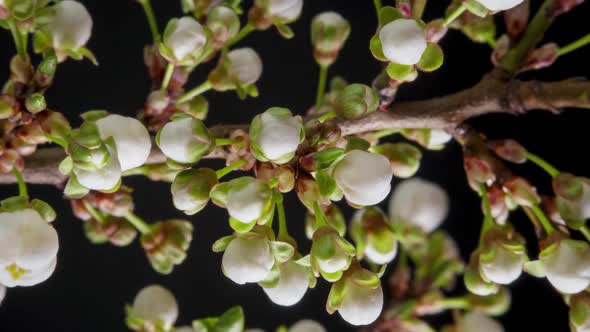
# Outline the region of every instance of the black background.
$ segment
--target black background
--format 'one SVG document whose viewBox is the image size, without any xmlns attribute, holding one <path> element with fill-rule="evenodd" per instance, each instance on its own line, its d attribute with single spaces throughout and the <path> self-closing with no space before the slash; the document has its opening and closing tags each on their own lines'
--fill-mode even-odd
<svg viewBox="0 0 590 332">
<path fill-rule="evenodd" d="M 318 319 L 331 331 L 353 331 L 337 314 L 329 316 L 324 309 L 329 288 L 324 280 L 298 304 L 289 308 L 274 306 L 257 285 L 238 286 L 223 276 L 220 269 L 221 255 L 212 253 L 210 248 L 214 240 L 230 233 L 226 211 L 211 206 L 192 218 L 195 227 L 194 240 L 190 248 L 188 259 L 169 276 L 159 275 L 150 268 L 138 242 L 126 248 L 92 245 L 85 238 L 79 221 L 72 216 L 69 204 L 54 187 L 30 186 L 31 195 L 46 200 L 58 211 L 59 217 L 54 223 L 59 233 L 60 249 L 57 270 L 47 282 L 33 287 L 10 289 L 0 311 L 0 332 L 68 331 L 125 331 L 123 308 L 141 288 L 152 283 L 163 284 L 176 295 L 180 308 L 179 324 L 188 324 L 194 318 L 216 315 L 233 305 L 244 305 L 248 327 L 260 327 L 271 331 L 280 324 L 290 324 L 302 318 Z M 242 102 L 232 93 L 207 92 L 211 107 L 207 124 L 249 122 L 254 115 L 272 106 L 284 106 L 301 115 L 314 102 L 317 70 L 311 54 L 309 24 L 313 15 L 331 9 L 339 12 L 351 22 L 352 32 L 339 60 L 331 69 L 331 74 L 342 75 L 351 82 L 369 83 L 380 68 L 368 50 L 368 42 L 375 29 L 376 21 L 372 1 L 332 0 L 306 0 L 302 18 L 292 25 L 296 35 L 293 40 L 283 40 L 275 30 L 255 33 L 240 43 L 257 49 L 264 63 L 264 75 L 259 83 L 260 97 Z M 150 87 L 142 59 L 142 48 L 151 38 L 141 7 L 133 0 L 83 0 L 95 21 L 89 46 L 101 64 L 96 68 L 88 62 L 69 61 L 59 66 L 55 83 L 48 95 L 49 106 L 65 113 L 76 126 L 80 123 L 78 114 L 89 109 L 103 109 L 132 116 L 143 103 Z M 491 138 L 515 137 L 532 151 L 543 156 L 561 169 L 582 175 L 589 175 L 587 132 L 590 115 L 582 111 L 568 111 L 559 116 L 543 112 L 534 112 L 518 117 L 503 115 L 484 116 L 472 123 Z M 439 183 L 450 193 L 452 207 L 450 216 L 443 226 L 458 240 L 464 259 L 475 248 L 482 218 L 477 197 L 468 187 L 463 173 L 460 148 L 453 142 L 442 152 L 426 152 L 419 176 Z M 398 96 L 405 100 L 440 96 L 473 85 L 491 68 L 489 47 L 472 43 L 459 32 L 451 31 L 441 43 L 446 55 L 445 65 L 435 73 L 421 75 L 415 83 L 403 87 Z M 512 310 L 500 319 L 508 331 L 567 331 L 567 306 L 545 280 L 523 276 L 511 286 L 513 293 Z M 133 188 L 137 214 L 150 221 L 183 216 L 172 205 L 168 184 L 151 182 L 135 177 L 124 181 Z M 587 33 L 590 4 L 584 4 L 574 11 L 558 18 L 545 38 L 563 45 Z M 562 58 L 552 67 L 525 76 L 550 80 L 589 75 L 590 46 Z M 298 236 L 304 252 L 310 247 L 303 234 L 303 210 L 292 193 L 287 199 L 287 215 L 291 233 Z M 169 18 L 181 15 L 179 0 L 152 0 L 161 29 Z M 541 193 L 551 193 L 549 177 L 532 165 L 513 167 L 517 173 L 525 175 L 537 185 Z M 8 62 L 14 51 L 10 35 L 4 30 L 0 34 L 0 77 L 6 78 Z M 533 231 L 524 214 L 515 211 L 510 219 L 530 239 Z M 449 1 L 432 0 L 427 9 L 426 19 L 440 17 Z M 191 77 L 190 87 L 202 82 L 211 65 L 198 69 Z M 2 199 L 17 193 L 15 185 L 0 187 Z M 203 161 L 203 165 L 218 168 L 223 165 L 221 161 Z M 537 246 L 532 240 L 529 244 L 531 258 L 536 255 Z M 534 8 L 540 4 L 540 0 L 532 0 Z M 445 320 L 449 317 L 437 317 L 434 321 Z"/>
</svg>

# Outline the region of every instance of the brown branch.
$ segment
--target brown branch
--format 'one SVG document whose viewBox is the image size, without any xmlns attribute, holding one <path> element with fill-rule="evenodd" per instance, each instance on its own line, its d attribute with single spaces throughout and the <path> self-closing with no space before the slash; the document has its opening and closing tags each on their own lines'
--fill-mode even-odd
<svg viewBox="0 0 590 332">
<path fill-rule="evenodd" d="M 570 79 L 558 82 L 547 83 L 536 81 L 511 81 L 507 83 L 497 78 L 498 74 L 494 72 L 485 77 L 481 82 L 471 88 L 446 96 L 427 100 L 393 103 L 387 112 L 375 112 L 365 117 L 353 120 L 343 121 L 339 125 L 344 135 L 350 135 L 378 130 L 398 128 L 427 128 L 452 129 L 468 119 L 491 113 L 521 114 L 533 110 L 544 110 L 555 112 L 565 107 L 590 108 L 590 82 L 578 79 Z M 62 148 L 43 148 L 25 160 L 26 167 L 23 173 L 26 181 L 30 183 L 62 186 L 68 178 L 58 171 L 58 165 L 66 157 Z M 220 125 L 210 128 L 217 137 L 223 137 L 237 129 L 247 129 L 247 125 Z M 148 160 L 149 164 L 161 163 L 165 161 L 165 157 L 155 145 Z M 12 174 L 0 174 L 0 184 L 14 183 L 15 179 Z M 222 158 L 226 155 L 220 148 L 205 158 Z"/>
</svg>

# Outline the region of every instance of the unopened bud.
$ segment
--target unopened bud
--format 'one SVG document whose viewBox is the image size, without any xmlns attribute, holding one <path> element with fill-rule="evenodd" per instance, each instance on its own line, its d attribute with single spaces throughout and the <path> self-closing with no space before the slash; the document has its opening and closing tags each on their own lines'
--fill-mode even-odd
<svg viewBox="0 0 590 332">
<path fill-rule="evenodd" d="M 550 66 L 557 60 L 559 52 L 559 46 L 554 43 L 548 43 L 530 52 L 527 57 L 524 65 L 522 71 L 529 70 L 537 70 L 545 68 Z"/>
<path fill-rule="evenodd" d="M 26 109 L 30 112 L 34 114 L 38 113 L 46 109 L 47 106 L 44 95 L 40 93 L 34 93 L 30 95 L 26 99 L 25 103 Z"/>
<path fill-rule="evenodd" d="M 413 176 L 418 171 L 422 155 L 421 151 L 417 148 L 407 143 L 387 143 L 372 147 L 375 152 L 385 156 L 390 162 L 395 176 L 402 178 L 408 178 Z"/>
<path fill-rule="evenodd" d="M 295 176 L 294 171 L 292 167 L 288 165 L 276 165 L 272 163 L 265 162 L 261 162 L 257 164 L 255 169 L 256 177 L 264 181 L 264 182 L 268 182 L 273 179 L 278 179 L 277 189 L 283 193 L 289 192 L 294 189 L 295 183 Z"/>
<path fill-rule="evenodd" d="M 328 66 L 335 62 L 339 52 L 344 45 L 350 33 L 350 25 L 348 21 L 344 19 L 341 15 L 335 12 L 324 12 L 314 17 L 312 21 L 311 32 L 311 38 L 314 49 L 314 56 L 317 62 L 322 66 Z"/>
<path fill-rule="evenodd" d="M 503 185 L 503 189 L 518 205 L 525 206 L 530 206 L 538 204 L 541 202 L 541 198 L 537 193 L 536 188 L 531 185 L 527 180 L 521 177 L 515 176 L 511 176 L 508 180 L 504 181 Z"/>
<path fill-rule="evenodd" d="M 217 175 L 212 169 L 206 168 L 202 168 L 198 169 L 190 169 L 180 172 L 175 178 L 172 184 L 171 189 L 174 205 L 176 208 L 183 211 L 189 215 L 195 214 L 204 208 L 208 202 L 210 197 L 209 194 L 211 190 L 218 182 Z"/>
<path fill-rule="evenodd" d="M 305 174 L 300 174 L 297 179 L 295 185 L 295 190 L 300 201 L 312 212 L 315 204 L 319 202 L 320 205 L 329 205 L 329 200 L 321 196 L 319 185 L 315 179 L 309 175 Z"/>
<path fill-rule="evenodd" d="M 487 296 L 480 296 L 472 294 L 467 295 L 467 299 L 472 308 L 480 311 L 488 315 L 499 316 L 503 314 L 510 308 L 511 304 L 511 294 L 509 288 L 505 287 L 501 287 L 497 293 Z"/>
<path fill-rule="evenodd" d="M 590 297 L 587 293 L 583 292 L 578 294 L 574 295 L 570 298 L 569 307 L 569 319 L 571 330 L 574 332 L 587 332 L 590 328 Z"/>
<path fill-rule="evenodd" d="M 29 124 L 17 128 L 17 136 L 23 141 L 30 144 L 42 144 L 47 142 L 47 139 L 43 130 L 39 122 L 38 121 L 34 121 Z"/>
<path fill-rule="evenodd" d="M 29 60 L 23 60 L 20 56 L 16 56 L 12 58 L 10 63 L 11 79 L 15 82 L 21 83 L 26 85 L 32 80 L 33 76 L 33 68 Z"/>
<path fill-rule="evenodd" d="M 48 87 L 52 82 L 55 75 L 58 60 L 56 55 L 53 53 L 45 57 L 38 66 L 35 75 L 35 81 L 39 86 L 44 87 Z"/>
<path fill-rule="evenodd" d="M 38 119 L 41 126 L 45 134 L 50 140 L 55 141 L 66 142 L 71 132 L 71 127 L 68 121 L 62 113 L 51 111 L 46 111 L 39 114 Z"/>
<path fill-rule="evenodd" d="M 478 183 L 484 183 L 493 182 L 496 178 L 491 166 L 487 160 L 478 157 L 473 155 L 466 155 L 464 158 L 464 168 L 466 172 L 469 179 Z"/>
<path fill-rule="evenodd" d="M 530 5 L 529 1 L 523 1 L 521 4 L 508 10 L 504 14 L 504 18 L 508 34 L 510 35 L 512 39 L 518 39 L 526 27 L 529 20 L 530 9 Z"/>
<path fill-rule="evenodd" d="M 163 113 L 168 106 L 170 102 L 170 98 L 166 92 L 159 90 L 151 92 L 147 99 L 147 106 L 150 110 L 150 114 L 159 114 Z"/>
<path fill-rule="evenodd" d="M 0 120 L 7 119 L 13 116 L 17 113 L 14 102 L 15 102 L 14 98 L 11 97 L 7 95 L 0 95 Z"/>
<path fill-rule="evenodd" d="M 192 117 L 202 120 L 205 120 L 208 114 L 209 104 L 206 98 L 202 96 L 197 96 L 186 102 L 176 106 L 176 107 Z"/>
<path fill-rule="evenodd" d="M 527 161 L 527 151 L 521 144 L 516 141 L 512 139 L 505 139 L 503 140 L 489 141 L 488 146 L 500 157 L 505 160 L 515 163 L 523 163 Z"/>
<path fill-rule="evenodd" d="M 426 26 L 426 37 L 429 42 L 433 43 L 437 43 L 445 36 L 448 31 L 448 27 L 445 24 L 443 19 L 438 19 L 429 22 Z"/>
<path fill-rule="evenodd" d="M 213 49 L 220 49 L 224 46 L 226 42 L 230 40 L 237 35 L 240 29 L 240 21 L 238 16 L 231 8 L 223 6 L 217 6 L 208 11 L 206 26 L 210 29 L 212 41 L 211 41 Z"/>
<path fill-rule="evenodd" d="M 193 225 L 189 222 L 184 220 L 166 220 L 151 226 L 151 232 L 141 237 L 141 243 L 153 268 L 160 273 L 165 274 L 171 273 L 175 265 L 181 264 L 186 257 L 188 248 L 192 240 Z"/>
<path fill-rule="evenodd" d="M 335 110 L 339 117 L 347 119 L 354 119 L 373 112 L 376 110 L 379 105 L 379 99 L 375 91 L 371 87 L 361 84 L 351 84 L 344 89 L 339 95 L 335 106 Z"/>
</svg>

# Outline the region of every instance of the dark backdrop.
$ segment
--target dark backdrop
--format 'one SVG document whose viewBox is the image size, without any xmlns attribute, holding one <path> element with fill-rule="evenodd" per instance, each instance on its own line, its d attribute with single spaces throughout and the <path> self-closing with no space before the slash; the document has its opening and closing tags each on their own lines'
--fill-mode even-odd
<svg viewBox="0 0 590 332">
<path fill-rule="evenodd" d="M 324 309 L 329 288 L 324 280 L 295 307 L 284 308 L 273 305 L 257 285 L 238 286 L 223 276 L 220 269 L 221 255 L 211 253 L 211 243 L 230 232 L 225 211 L 212 205 L 192 218 L 195 232 L 188 259 L 169 276 L 159 275 L 150 268 L 138 243 L 126 248 L 92 245 L 86 240 L 79 221 L 72 216 L 69 204 L 55 188 L 31 185 L 31 195 L 46 200 L 58 211 L 59 217 L 54 223 L 59 233 L 60 249 L 57 269 L 49 280 L 35 287 L 10 289 L 0 311 L 0 332 L 75 331 L 99 332 L 126 331 L 123 306 L 130 302 L 139 289 L 151 283 L 159 283 L 169 288 L 177 297 L 180 307 L 179 323 L 187 324 L 194 318 L 218 314 L 232 305 L 244 305 L 248 325 L 272 330 L 280 324 L 290 324 L 304 317 L 320 320 L 331 331 L 353 331 L 337 314 L 329 316 Z M 260 97 L 242 102 L 232 93 L 207 93 L 211 106 L 208 124 L 249 122 L 254 115 L 272 106 L 283 106 L 301 114 L 313 103 L 315 96 L 317 68 L 311 55 L 309 27 L 312 16 L 328 9 L 337 10 L 351 22 L 352 32 L 339 60 L 331 70 L 352 82 L 369 83 L 380 68 L 367 48 L 376 23 L 372 1 L 332 0 L 305 0 L 303 17 L 292 25 L 296 35 L 292 41 L 283 40 L 275 30 L 253 34 L 241 43 L 259 51 L 264 63 L 264 75 L 259 83 Z M 142 60 L 142 48 L 151 38 L 141 7 L 133 0 L 90 0 L 84 1 L 95 21 L 89 46 L 101 63 L 96 68 L 88 62 L 68 61 L 59 67 L 55 83 L 48 95 L 48 106 L 66 113 L 76 126 L 80 123 L 78 114 L 86 110 L 103 108 L 115 113 L 134 115 L 145 99 L 150 84 Z M 587 131 L 590 114 L 580 111 L 569 111 L 559 116 L 537 111 L 520 117 L 504 115 L 482 117 L 472 123 L 492 138 L 515 138 L 562 169 L 581 175 L 589 175 Z M 460 147 L 453 142 L 442 152 L 426 152 L 419 176 L 440 183 L 450 193 L 452 208 L 444 227 L 458 240 L 464 259 L 475 248 L 482 218 L 477 197 L 467 186 L 462 168 Z M 400 89 L 399 99 L 427 98 L 447 94 L 472 85 L 491 67 L 489 46 L 473 44 L 459 32 L 451 31 L 441 43 L 446 55 L 445 65 L 434 73 L 421 75 L 417 81 Z M 513 309 L 501 319 L 508 331 L 567 331 L 567 309 L 560 297 L 545 280 L 524 276 L 511 286 L 513 293 Z M 125 179 L 125 183 L 135 188 L 136 213 L 151 221 L 183 215 L 172 206 L 168 183 L 152 183 L 138 177 Z M 556 20 L 546 39 L 563 45 L 587 33 L 590 4 L 586 4 Z M 526 76 L 554 80 L 575 76 L 589 76 L 589 47 L 561 58 L 553 67 Z M 310 247 L 303 234 L 303 210 L 292 193 L 287 199 L 287 211 L 290 230 L 300 238 L 304 252 Z M 161 27 L 172 17 L 181 15 L 179 0 L 152 0 Z M 14 52 L 10 35 L 4 30 L 0 34 L 0 78 L 6 78 L 9 56 Z M 521 174 L 525 174 L 546 194 L 551 189 L 548 176 L 532 165 L 514 168 Z M 426 12 L 427 19 L 440 16 L 449 1 L 432 0 Z M 532 230 L 525 216 L 517 211 L 512 217 L 513 222 L 530 238 Z M 210 66 L 205 66 L 193 74 L 190 86 L 202 82 Z M 1 198 L 17 193 L 15 186 L 0 186 Z M 217 168 L 223 165 L 218 161 L 203 161 L 204 165 Z M 536 255 L 537 244 L 530 242 L 531 256 Z M 532 0 L 536 8 L 541 0 Z"/>
</svg>

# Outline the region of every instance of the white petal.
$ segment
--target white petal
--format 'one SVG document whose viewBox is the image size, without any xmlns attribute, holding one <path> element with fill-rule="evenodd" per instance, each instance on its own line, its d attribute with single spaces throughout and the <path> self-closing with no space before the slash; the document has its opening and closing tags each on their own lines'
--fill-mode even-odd
<svg viewBox="0 0 590 332">
<path fill-rule="evenodd" d="M 127 117 L 115 114 L 112 114 L 100 119 L 96 122 L 100 135 L 101 139 L 105 140 L 111 136 L 114 140 L 117 150 L 117 154 L 122 171 L 124 171 L 141 166 L 146 162 L 151 150 L 151 139 L 147 130 L 143 124 L 135 118 Z"/>
<path fill-rule="evenodd" d="M 293 21 L 297 19 L 300 15 L 302 10 L 303 4 L 303 0 L 268 0 L 268 11 L 271 16 L 275 18 L 281 19 L 284 23 L 288 23 Z"/>
<path fill-rule="evenodd" d="M 393 221 L 411 224 L 420 228 L 426 232 L 430 233 L 438 227 L 447 216 L 449 209 L 449 200 L 445 191 L 439 185 L 417 178 L 413 178 L 404 181 L 397 185 L 390 199 L 389 208 L 390 217 Z"/>
<path fill-rule="evenodd" d="M 467 313 L 460 321 L 457 326 L 457 332 L 504 332 L 503 326 L 495 320 L 477 311 L 472 311 L 474 312 Z"/>
<path fill-rule="evenodd" d="M 43 282 L 51 276 L 55 270 L 57 261 L 55 256 L 47 265 L 43 266 L 30 270 L 26 270 L 25 274 L 17 279 L 16 282 L 18 286 L 28 287 L 29 286 L 33 286 Z"/>
<path fill-rule="evenodd" d="M 382 44 L 382 49 L 384 54 L 387 59 L 395 63 L 405 65 L 413 65 L 419 62 L 427 46 L 426 35 L 423 28 L 413 19 L 398 19 L 385 25 L 379 33 L 379 38 Z"/>
<path fill-rule="evenodd" d="M 328 273 L 333 273 L 344 270 L 349 263 L 350 257 L 345 253 L 341 250 L 336 249 L 334 255 L 328 259 L 324 259 L 320 260 L 318 258 L 318 264 L 321 270 Z"/>
<path fill-rule="evenodd" d="M 372 323 L 380 316 L 383 306 L 383 291 L 381 285 L 375 289 L 357 286 L 355 283 L 349 282 L 349 286 L 344 297 L 341 305 L 338 310 L 343 319 L 354 325 L 366 325 Z"/>
<path fill-rule="evenodd" d="M 581 249 L 575 247 L 577 241 L 573 240 L 562 240 L 559 245 L 552 254 L 547 257 L 540 257 L 546 269 L 548 279 L 555 288 L 564 293 L 569 294 L 574 294 L 580 292 L 590 285 L 590 278 L 584 275 L 590 265 L 590 251 Z"/>
<path fill-rule="evenodd" d="M 518 5 L 524 1 L 525 0 L 476 0 L 485 7 L 492 11 L 498 11 L 507 10 L 512 8 Z"/>
<path fill-rule="evenodd" d="M 444 144 L 448 142 L 452 139 L 452 135 L 448 134 L 446 131 L 439 129 L 431 129 L 429 139 L 429 144 L 428 144 L 430 147 L 439 146 Z"/>
<path fill-rule="evenodd" d="M 75 167 L 74 167 L 73 171 L 79 183 L 88 189 L 97 190 L 109 190 L 115 188 L 121 177 L 121 168 L 118 159 L 115 154 L 115 151 L 109 148 L 111 155 L 107 163 L 102 168 L 90 171 Z"/>
<path fill-rule="evenodd" d="M 6 212 L 0 213 L 0 269 L 4 266 L 12 264 L 21 251 L 21 245 L 19 231 L 19 225 L 22 219 L 22 211 L 15 212 Z"/>
<path fill-rule="evenodd" d="M 87 10 L 80 2 L 74 1 L 66 0 L 57 3 L 53 8 L 55 9 L 55 18 L 46 28 L 52 33 L 53 45 L 56 49 L 65 49 L 69 48 L 74 50 L 84 46 L 90 37 L 93 24 L 92 19 Z"/>
<path fill-rule="evenodd" d="M 222 266 L 225 273 L 231 280 L 239 284 L 259 282 L 265 279 L 274 264 L 274 259 L 271 253 L 269 241 L 265 239 L 255 239 L 251 240 L 242 238 L 236 238 L 230 242 L 224 253 L 222 260 Z"/>
<path fill-rule="evenodd" d="M 6 287 L 4 285 L 0 284 L 0 305 L 1 305 L 5 297 L 6 293 Z"/>
<path fill-rule="evenodd" d="M 325 328 L 320 324 L 318 322 L 311 320 L 305 319 L 299 321 L 290 327 L 289 332 L 326 332 Z"/>
<path fill-rule="evenodd" d="M 132 315 L 152 322 L 161 321 L 167 330 L 171 328 L 178 316 L 178 305 L 174 296 L 170 291 L 159 285 L 152 285 L 142 289 L 135 298 L 132 309 Z"/>
<path fill-rule="evenodd" d="M 261 217 L 270 197 L 269 197 L 267 192 L 263 192 L 260 187 L 264 185 L 260 180 L 255 180 L 245 186 L 240 188 L 233 188 L 229 190 L 227 198 L 228 203 L 227 206 L 228 213 L 234 218 L 244 223 L 249 223 L 260 218 Z"/>
<path fill-rule="evenodd" d="M 263 287 L 264 291 L 271 300 L 278 305 L 289 306 L 296 304 L 302 299 L 308 288 L 309 284 L 309 273 L 307 268 L 290 260 L 280 265 L 280 275 L 279 282 L 274 288 L 267 288 Z"/>
<path fill-rule="evenodd" d="M 176 23 L 175 29 L 170 34 L 165 37 L 164 42 L 172 51 L 177 60 L 181 60 L 190 54 L 196 54 L 202 49 L 206 42 L 206 34 L 201 24 L 191 17 L 181 17 Z"/>
<path fill-rule="evenodd" d="M 398 244 L 396 240 L 392 248 L 389 252 L 383 253 L 377 250 L 372 244 L 372 242 L 367 243 L 364 253 L 367 258 L 374 263 L 380 265 L 386 264 L 392 261 L 395 257 L 398 249 Z"/>
<path fill-rule="evenodd" d="M 265 157 L 271 160 L 276 160 L 288 154 L 294 153 L 298 148 L 300 140 L 300 136 L 302 124 L 293 117 L 285 118 L 273 116 L 271 113 L 266 112 L 261 115 L 261 129 L 256 141 Z"/>
<path fill-rule="evenodd" d="M 188 163 L 192 162 L 191 157 L 191 151 L 195 144 L 192 131 L 193 131 L 194 121 L 190 117 L 185 119 L 181 119 L 169 122 L 161 130 L 159 138 L 159 146 L 162 151 L 168 158 L 181 163 Z"/>
<path fill-rule="evenodd" d="M 393 172 L 390 163 L 384 156 L 359 150 L 352 150 L 346 154 L 344 158 L 337 163 L 334 172 L 334 178 L 339 188 L 342 190 L 348 201 L 354 204 L 361 205 L 375 205 L 384 199 L 390 191 L 390 184 L 393 176 Z"/>
<path fill-rule="evenodd" d="M 262 73 L 262 61 L 257 53 L 252 48 L 241 48 L 230 51 L 227 55 L 230 62 L 229 75 L 238 81 L 244 86 L 255 83 L 260 77 Z"/>
<path fill-rule="evenodd" d="M 506 285 L 511 283 L 521 275 L 524 262 L 523 256 L 515 254 L 503 248 L 498 248 L 496 251 L 496 256 L 493 262 L 489 263 L 480 262 L 481 269 L 486 278 L 495 283 Z"/>
<path fill-rule="evenodd" d="M 19 225 L 18 235 L 21 243 L 21 250 L 18 257 L 14 261 L 20 268 L 32 270 L 45 267 L 56 257 L 58 251 L 59 245 L 57 232 L 50 224 L 43 220 L 37 211 L 30 209 L 26 209 L 15 213 L 20 213 L 21 221 Z"/>
</svg>

